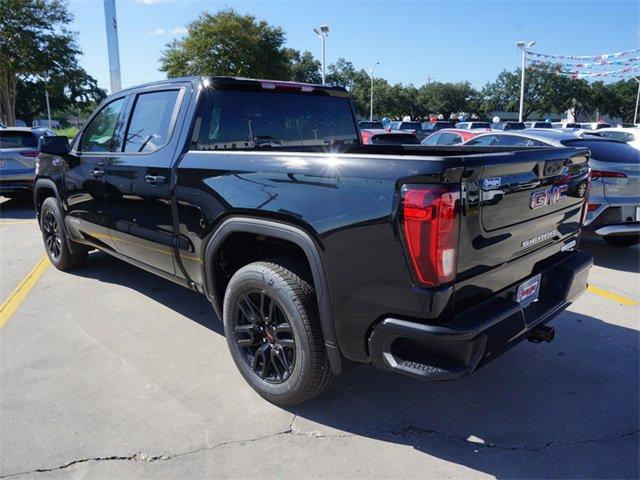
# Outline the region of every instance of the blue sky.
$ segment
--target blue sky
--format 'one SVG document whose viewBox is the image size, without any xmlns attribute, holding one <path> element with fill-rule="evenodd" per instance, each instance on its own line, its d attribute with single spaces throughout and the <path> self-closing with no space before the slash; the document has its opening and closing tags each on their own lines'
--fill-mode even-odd
<svg viewBox="0 0 640 480">
<path fill-rule="evenodd" d="M 556 54 L 593 55 L 638 48 L 640 43 L 640 3 L 635 0 L 577 1 L 556 0 L 520 1 L 421 1 L 377 0 L 336 2 L 327 0 L 320 2 L 298 0 L 270 1 L 116 0 L 123 87 L 164 78 L 164 74 L 158 70 L 158 60 L 167 42 L 183 34 L 185 26 L 203 11 L 213 12 L 229 6 L 241 13 L 248 13 L 286 30 L 288 46 L 301 50 L 309 50 L 319 58 L 320 44 L 312 30 L 315 25 L 328 24 L 331 29 L 327 43 L 327 62 L 331 63 L 344 56 L 359 68 L 381 61 L 375 73 L 391 82 L 423 84 L 428 76 L 435 81 L 468 81 L 478 87 L 491 80 L 503 69 L 515 69 L 519 64 L 519 52 L 515 46 L 517 40 L 537 40 L 535 51 Z M 72 28 L 79 33 L 79 44 L 84 53 L 80 63 L 106 89 L 109 83 L 103 4 L 102 0 L 70 0 L 69 7 L 75 18 Z"/>
</svg>

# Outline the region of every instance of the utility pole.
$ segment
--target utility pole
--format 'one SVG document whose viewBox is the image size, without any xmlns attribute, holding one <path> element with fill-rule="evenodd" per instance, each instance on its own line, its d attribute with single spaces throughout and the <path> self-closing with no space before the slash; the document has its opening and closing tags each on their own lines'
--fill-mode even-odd
<svg viewBox="0 0 640 480">
<path fill-rule="evenodd" d="M 374 67 L 369 66 L 367 67 L 369 71 L 370 75 L 371 84 L 370 87 L 370 121 L 373 121 L 373 98 L 374 82 L 374 78 L 373 74 L 376 66 L 380 64 L 379 60 L 378 62 L 377 62 L 372 66 Z"/>
<path fill-rule="evenodd" d="M 109 65 L 110 77 L 111 93 L 121 90 L 121 79 L 119 53 L 115 0 L 104 0 L 104 8 L 107 39 Z"/>
<path fill-rule="evenodd" d="M 524 41 L 520 41 L 516 43 L 517 47 L 521 49 L 522 53 L 521 70 L 521 83 L 520 94 L 519 117 L 519 122 L 523 122 L 524 97 L 525 83 L 525 78 L 526 56 L 527 50 L 532 47 L 535 43 L 535 41 L 526 42 Z"/>
<path fill-rule="evenodd" d="M 329 31 L 329 27 L 326 25 L 321 25 L 320 27 L 312 29 L 321 40 L 322 65 L 322 74 L 321 72 L 322 79 L 322 84 L 325 84 L 326 65 L 325 52 L 326 54 L 325 47 L 325 41 Z"/>
<path fill-rule="evenodd" d="M 48 126 L 50 130 L 52 127 L 51 115 L 49 97 L 48 91 L 45 87 L 45 95 L 47 110 L 48 122 Z"/>
<path fill-rule="evenodd" d="M 639 103 L 640 99 L 640 78 L 636 77 L 632 77 L 638 82 L 638 90 L 636 99 L 636 103 L 634 117 L 634 124 L 637 124 L 638 110 Z"/>
</svg>

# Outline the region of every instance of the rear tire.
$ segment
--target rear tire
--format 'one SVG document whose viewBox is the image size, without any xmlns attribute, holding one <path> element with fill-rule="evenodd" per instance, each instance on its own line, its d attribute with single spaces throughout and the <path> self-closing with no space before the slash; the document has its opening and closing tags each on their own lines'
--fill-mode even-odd
<svg viewBox="0 0 640 480">
<path fill-rule="evenodd" d="M 288 269 L 276 263 L 266 262 L 255 262 L 241 268 L 232 277 L 226 290 L 223 308 L 223 320 L 227 342 L 233 359 L 241 374 L 256 392 L 269 401 L 280 406 L 289 406 L 304 402 L 320 394 L 329 384 L 333 377 L 325 347 L 319 321 L 315 296 L 309 283 Z"/>
<path fill-rule="evenodd" d="M 607 236 L 603 237 L 606 242 L 615 247 L 628 247 L 636 245 L 640 242 L 640 236 Z"/>
<path fill-rule="evenodd" d="M 52 264 L 59 270 L 67 270 L 81 266 L 86 263 L 88 255 L 88 248 L 82 245 L 73 242 L 73 253 L 69 248 L 68 244 L 69 240 L 66 234 L 64 227 L 63 219 L 60 207 L 55 197 L 48 197 L 43 202 L 40 213 L 40 225 L 46 252 Z"/>
</svg>

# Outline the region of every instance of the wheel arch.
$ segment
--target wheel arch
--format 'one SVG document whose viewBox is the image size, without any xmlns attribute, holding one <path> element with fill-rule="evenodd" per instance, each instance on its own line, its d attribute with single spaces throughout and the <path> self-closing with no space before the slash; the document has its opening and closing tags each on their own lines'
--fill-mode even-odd
<svg viewBox="0 0 640 480">
<path fill-rule="evenodd" d="M 36 214 L 39 223 L 40 212 L 43 202 L 47 197 L 54 196 L 62 206 L 61 200 L 57 186 L 54 181 L 48 178 L 38 178 L 35 182 L 33 192 L 33 197 Z"/>
<path fill-rule="evenodd" d="M 232 217 L 224 220 L 211 236 L 206 247 L 204 257 L 204 265 L 205 293 L 213 305 L 218 315 L 222 316 L 221 301 L 217 292 L 216 280 L 213 267 L 217 254 L 224 243 L 232 234 L 246 234 L 261 235 L 292 243 L 302 251 L 308 263 L 315 289 L 321 328 L 332 371 L 337 374 L 342 370 L 342 359 L 337 342 L 328 286 L 318 245 L 309 234 L 299 227 L 284 223 L 270 220 L 246 217 Z"/>
</svg>

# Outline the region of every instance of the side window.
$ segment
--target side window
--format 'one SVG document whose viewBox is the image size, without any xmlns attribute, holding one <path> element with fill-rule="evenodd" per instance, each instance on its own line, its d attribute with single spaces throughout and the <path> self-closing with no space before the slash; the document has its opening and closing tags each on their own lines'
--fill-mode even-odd
<svg viewBox="0 0 640 480">
<path fill-rule="evenodd" d="M 125 98 L 120 98 L 106 105 L 91 121 L 83 131 L 80 147 L 80 152 L 112 152 L 117 151 L 121 148 L 119 142 L 114 135 L 117 130 L 119 117 L 125 102 Z"/>
<path fill-rule="evenodd" d="M 476 145 L 487 146 L 495 144 L 496 136 L 494 135 L 486 135 L 488 136 L 484 136 L 477 138 L 476 138 L 467 142 L 467 145 Z"/>
<path fill-rule="evenodd" d="M 427 137 L 422 143 L 425 145 L 435 145 L 439 143 L 438 141 L 441 135 L 442 134 L 436 133 L 434 133 Z"/>
<path fill-rule="evenodd" d="M 137 95 L 127 131 L 124 152 L 153 152 L 166 144 L 169 138 L 172 117 L 178 96 L 180 90 L 168 90 L 141 94 Z"/>
<path fill-rule="evenodd" d="M 460 143 L 461 143 L 461 138 L 458 134 L 452 133 L 447 133 L 449 132 L 440 134 L 440 138 L 438 142 L 436 143 L 439 145 L 454 145 Z"/>
</svg>

